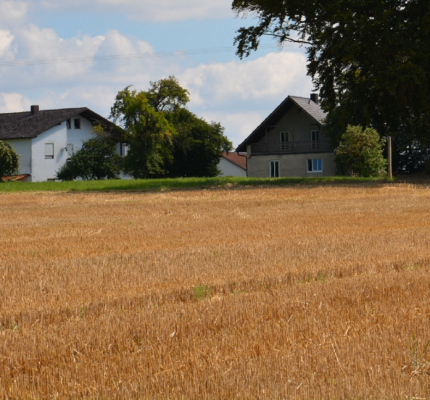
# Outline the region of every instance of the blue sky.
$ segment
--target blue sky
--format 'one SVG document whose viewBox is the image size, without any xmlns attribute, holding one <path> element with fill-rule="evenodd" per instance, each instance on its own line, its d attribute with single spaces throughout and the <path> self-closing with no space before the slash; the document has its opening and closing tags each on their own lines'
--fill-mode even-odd
<svg viewBox="0 0 430 400">
<path fill-rule="evenodd" d="M 130 84 L 139 90 L 146 90 L 150 82 L 175 74 L 182 86 L 188 88 L 191 94 L 190 110 L 209 121 L 220 122 L 225 128 L 226 135 L 237 145 L 288 95 L 308 96 L 312 90 L 312 82 L 306 75 L 306 62 L 304 49 L 294 45 L 286 46 L 281 52 L 270 38 L 265 39 L 263 48 L 246 59 L 239 60 L 233 48 L 234 33 L 242 26 L 252 24 L 252 19 L 236 19 L 229 0 L 0 0 L 0 112 L 17 112 L 29 109 L 30 104 L 39 104 L 42 109 L 86 106 L 107 117 L 117 92 Z M 18 60 L 45 60 L 35 65 L 4 65 Z M 93 61 L 94 57 L 117 55 L 120 60 L 106 61 Z M 182 52 L 197 49 L 209 49 L 209 51 L 186 55 Z M 126 55 L 147 54 L 141 58 L 123 59 Z M 176 52 L 174 56 L 159 56 L 163 52 Z M 79 62 L 63 63 L 68 58 L 80 59 Z M 227 51 L 214 51 L 225 47 Z"/>
</svg>

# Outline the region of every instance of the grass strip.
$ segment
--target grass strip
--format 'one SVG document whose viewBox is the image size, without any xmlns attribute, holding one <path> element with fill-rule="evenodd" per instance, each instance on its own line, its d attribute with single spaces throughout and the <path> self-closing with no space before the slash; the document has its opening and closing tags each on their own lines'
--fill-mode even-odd
<svg viewBox="0 0 430 400">
<path fill-rule="evenodd" d="M 289 178 L 254 178 L 250 177 L 246 178 L 232 177 L 215 177 L 213 178 L 174 178 L 152 179 L 120 180 L 73 181 L 61 182 L 37 182 L 33 183 L 23 182 L 4 182 L 0 183 L 0 192 L 27 192 L 50 191 L 68 191 L 77 192 L 98 191 L 102 192 L 111 191 L 143 191 L 150 190 L 181 189 L 213 187 L 248 186 L 260 186 L 265 185 L 272 186 L 306 184 L 333 183 L 345 183 L 350 184 L 376 182 L 386 182 L 386 180 L 378 178 L 336 177 Z"/>
</svg>

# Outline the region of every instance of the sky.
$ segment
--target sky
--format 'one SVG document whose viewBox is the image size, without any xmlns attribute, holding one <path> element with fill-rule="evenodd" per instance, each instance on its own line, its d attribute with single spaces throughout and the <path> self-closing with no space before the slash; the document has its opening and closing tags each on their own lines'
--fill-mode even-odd
<svg viewBox="0 0 430 400">
<path fill-rule="evenodd" d="M 264 38 L 261 49 L 241 61 L 236 55 L 233 44 L 236 31 L 255 22 L 252 18 L 238 18 L 231 9 L 231 0 L 0 0 L 0 112 L 19 112 L 29 110 L 31 105 L 39 105 L 41 110 L 85 106 L 107 118 L 117 93 L 131 84 L 135 90 L 148 90 L 150 82 L 174 75 L 182 86 L 189 90 L 191 100 L 187 107 L 198 116 L 208 121 L 219 122 L 225 129 L 225 133 L 236 148 L 274 109 L 288 95 L 309 96 L 313 88 L 312 81 L 306 74 L 306 57 L 304 48 L 291 44 L 279 49 L 272 38 Z"/>
</svg>

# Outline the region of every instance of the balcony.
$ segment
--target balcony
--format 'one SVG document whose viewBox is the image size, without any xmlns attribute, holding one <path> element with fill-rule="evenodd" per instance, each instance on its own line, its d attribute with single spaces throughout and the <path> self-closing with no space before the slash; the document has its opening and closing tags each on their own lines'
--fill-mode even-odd
<svg viewBox="0 0 430 400">
<path fill-rule="evenodd" d="M 329 142 L 325 141 L 303 141 L 299 142 L 279 142 L 263 143 L 251 144 L 251 155 L 286 154 L 311 153 L 315 153 L 332 152 L 334 151 Z"/>
</svg>

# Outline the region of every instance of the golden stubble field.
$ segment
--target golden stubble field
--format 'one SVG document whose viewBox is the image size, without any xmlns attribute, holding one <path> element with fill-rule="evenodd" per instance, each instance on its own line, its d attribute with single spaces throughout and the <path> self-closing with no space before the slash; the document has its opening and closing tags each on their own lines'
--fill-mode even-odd
<svg viewBox="0 0 430 400">
<path fill-rule="evenodd" d="M 398 184 L 335 185 L 242 189 L 225 189 L 140 193 L 36 193 L 0 194 L 0 398 L 331 398 L 394 399 L 430 398 L 430 347 L 425 349 L 430 337 L 430 189 L 425 185 Z"/>
</svg>

